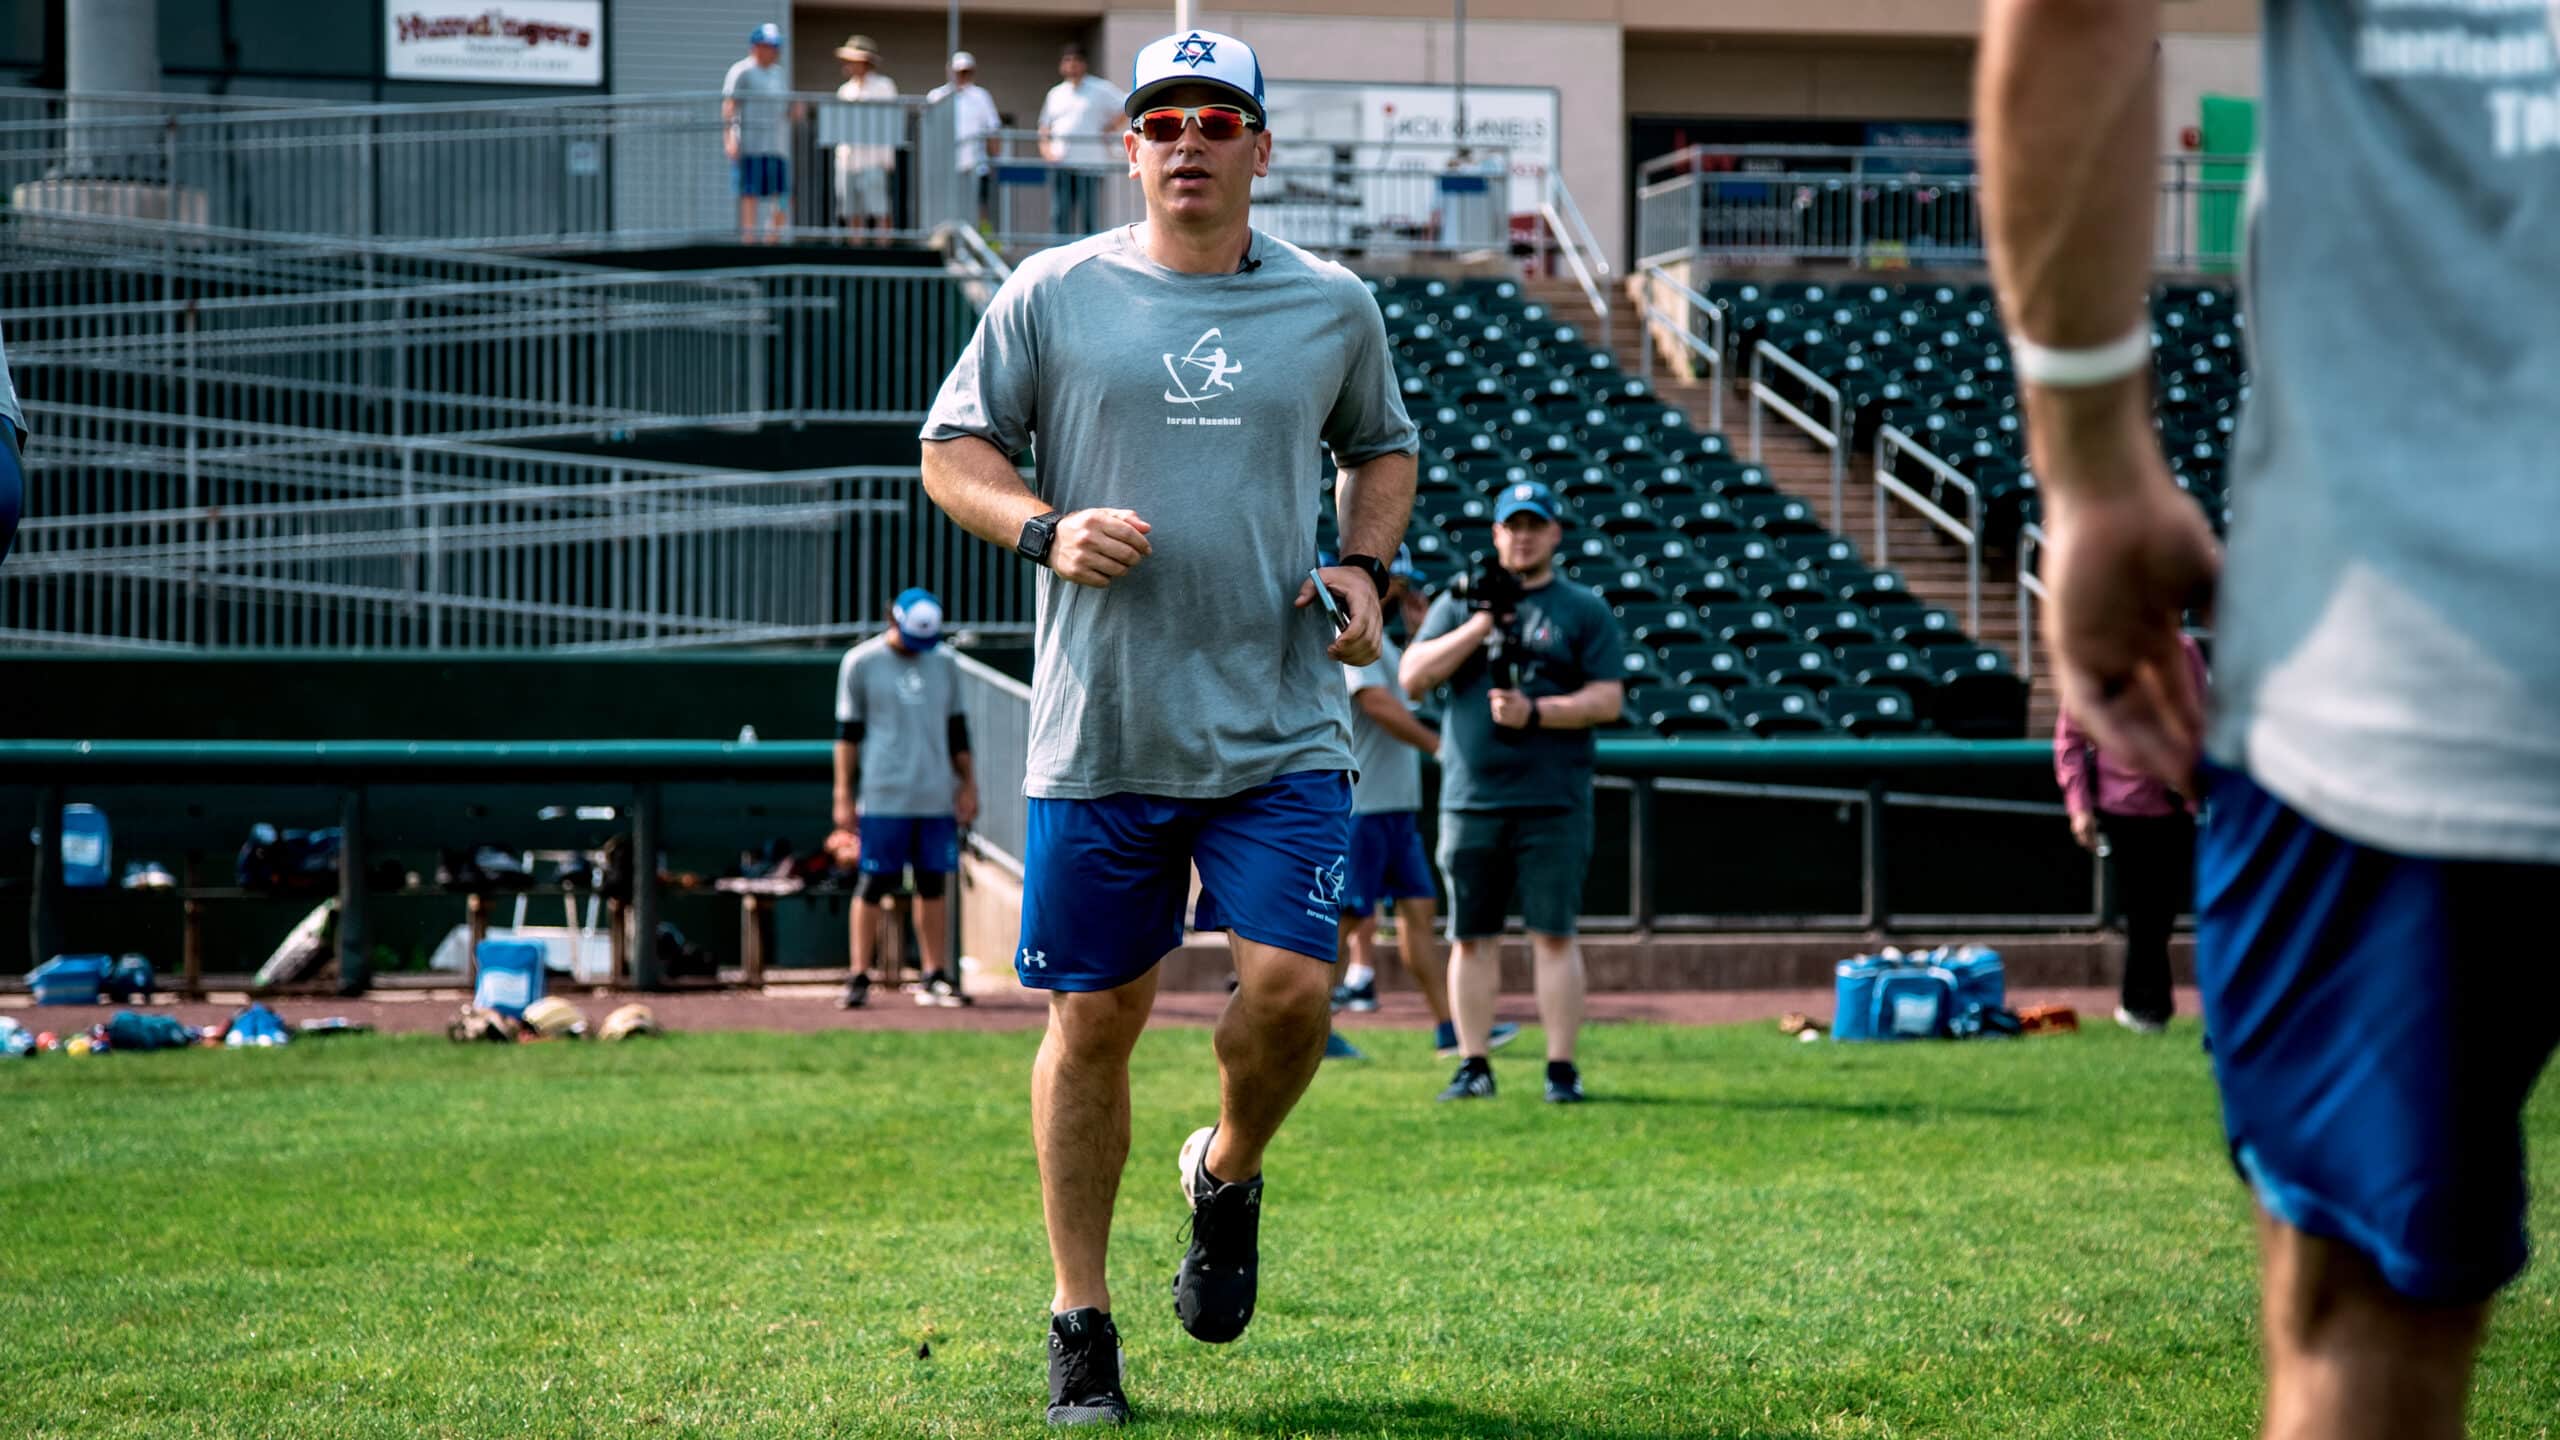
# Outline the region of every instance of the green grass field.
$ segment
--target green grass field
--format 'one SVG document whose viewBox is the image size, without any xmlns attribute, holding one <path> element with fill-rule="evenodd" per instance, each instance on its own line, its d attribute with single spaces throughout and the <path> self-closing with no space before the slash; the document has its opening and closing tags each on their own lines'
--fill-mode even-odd
<svg viewBox="0 0 2560 1440">
<path fill-rule="evenodd" d="M 838 1033 L 800 1038 L 706 1034 L 624 1046 L 457 1047 L 426 1037 L 0 1065 L 0 1431 L 13 1436 L 1026 1435 L 1039 1432 L 1047 1276 L 1023 1095 L 1034 1035 Z M 1173 1150 L 1210 1112 L 1209 1037 L 1196 1029 L 1152 1034 L 1139 1051 L 1137 1141 L 1114 1248 L 1116 1300 L 1140 1422 L 1165 1435 L 1442 1437 L 2239 1436 L 2251 1430 L 2258 1391 L 2247 1202 L 2222 1162 L 2208 1070 L 2190 1023 L 2164 1043 L 2104 1031 L 2006 1044 L 1897 1048 L 1801 1046 L 1767 1028 L 1595 1030 L 1586 1048 L 1595 1104 L 1568 1112 L 1538 1102 L 1531 1058 L 1502 1067 L 1509 1091 L 1489 1105 L 1432 1105 L 1443 1071 L 1420 1035 L 1364 1033 L 1372 1063 L 1328 1066 L 1271 1158 L 1260 1314 L 1244 1341 L 1213 1350 L 1181 1336 L 1165 1288 L 1179 1249 Z M 2546 1268 L 2514 1290 L 2482 1372 L 2476 1434 L 2549 1435 L 2560 1412 L 2560 1285 Z M 2531 1113 L 2543 1225 L 2560 1225 L 2560 1100 L 2544 1093 Z"/>
</svg>

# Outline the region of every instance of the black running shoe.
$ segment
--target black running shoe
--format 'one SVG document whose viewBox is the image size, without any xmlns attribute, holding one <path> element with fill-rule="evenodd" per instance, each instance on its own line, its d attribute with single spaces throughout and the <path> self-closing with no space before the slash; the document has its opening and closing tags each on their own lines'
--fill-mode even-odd
<svg viewBox="0 0 2560 1440">
<path fill-rule="evenodd" d="M 1549 1062 L 1546 1080 L 1544 1098 L 1550 1104 L 1582 1104 L 1586 1098 L 1582 1088 L 1577 1067 L 1570 1062 Z"/>
<path fill-rule="evenodd" d="M 1336 985 L 1331 992 L 1331 1007 L 1337 1011 L 1346 1009 L 1362 1013 L 1376 1012 L 1379 1008 L 1376 984 L 1374 977 L 1357 986 Z"/>
<path fill-rule="evenodd" d="M 866 1006 L 872 982 L 866 973 L 856 972 L 848 981 L 837 1002 L 839 1008 L 852 1009 Z"/>
<path fill-rule="evenodd" d="M 1186 1141 L 1179 1155 L 1179 1179 L 1190 1210 L 1190 1243 L 1171 1284 L 1178 1318 L 1192 1338 L 1219 1345 L 1240 1337 L 1252 1318 L 1257 1292 L 1259 1207 L 1263 1188 L 1261 1177 L 1238 1182 L 1216 1182 L 1207 1171 L 1206 1160 L 1215 1126 L 1201 1128 Z"/>
<path fill-rule="evenodd" d="M 1128 1422 L 1130 1411 L 1121 1384 L 1121 1345 L 1110 1315 L 1092 1307 L 1053 1315 L 1048 1340 L 1049 1386 L 1048 1423 L 1053 1426 L 1120 1425 Z"/>
<path fill-rule="evenodd" d="M 1489 1063 L 1480 1059 L 1462 1061 L 1449 1084 L 1437 1098 L 1443 1102 L 1488 1098 L 1496 1096 L 1496 1083 Z"/>
</svg>

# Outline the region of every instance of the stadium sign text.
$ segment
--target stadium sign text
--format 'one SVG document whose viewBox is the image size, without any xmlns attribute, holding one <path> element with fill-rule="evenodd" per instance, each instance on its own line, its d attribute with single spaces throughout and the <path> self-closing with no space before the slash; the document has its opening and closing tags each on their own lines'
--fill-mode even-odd
<svg viewBox="0 0 2560 1440">
<path fill-rule="evenodd" d="M 394 79 L 567 86 L 600 86 L 605 78 L 602 0 L 513 0 L 510 4 L 475 7 L 418 3 L 414 0 L 384 0 L 384 75 Z"/>
</svg>

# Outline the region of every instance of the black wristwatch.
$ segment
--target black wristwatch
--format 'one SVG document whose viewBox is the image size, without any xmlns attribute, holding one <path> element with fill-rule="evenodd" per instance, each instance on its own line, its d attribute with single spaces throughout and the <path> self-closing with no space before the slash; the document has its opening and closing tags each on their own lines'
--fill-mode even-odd
<svg viewBox="0 0 2560 1440">
<path fill-rule="evenodd" d="M 1386 566 L 1376 557 L 1347 553 L 1336 562 L 1339 566 L 1359 570 L 1371 580 L 1374 590 L 1382 601 L 1390 582 L 1390 576 Z"/>
<path fill-rule="evenodd" d="M 1065 512 L 1052 510 L 1025 522 L 1017 542 L 1017 552 L 1035 564 L 1048 565 L 1058 523 Z"/>
</svg>

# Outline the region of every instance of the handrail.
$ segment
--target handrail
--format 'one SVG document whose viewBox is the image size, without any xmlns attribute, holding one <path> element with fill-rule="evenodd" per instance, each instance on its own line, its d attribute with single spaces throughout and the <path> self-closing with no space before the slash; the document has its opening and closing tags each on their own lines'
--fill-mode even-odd
<svg viewBox="0 0 2560 1440">
<path fill-rule="evenodd" d="M 1010 279 L 1013 269 L 972 225 L 946 222 L 936 233 L 936 242 L 944 250 L 946 268 L 962 279 L 964 290 L 981 314 L 989 307 L 997 288 Z"/>
<path fill-rule="evenodd" d="M 2049 592 L 2034 568 L 2037 551 L 2048 546 L 2049 538 L 2038 523 L 2031 521 L 2021 525 L 2017 546 L 2017 566 L 2019 633 L 2018 673 L 2022 680 L 2032 682 L 2035 645 L 2034 602 L 2049 597 Z"/>
<path fill-rule="evenodd" d="M 1897 427 L 1883 426 L 1876 435 L 1874 481 L 1880 493 L 1876 502 L 1875 531 L 1877 564 L 1889 564 L 1888 524 L 1884 494 L 1902 499 L 1936 527 L 1954 537 L 1966 549 L 1966 632 L 1973 635 L 1980 634 L 1980 598 L 1982 563 L 1981 500 L 1979 486 Z M 1966 517 L 1962 522 L 1893 472 L 1896 458 L 1910 455 L 1944 482 L 1966 495 Z"/>
<path fill-rule="evenodd" d="M 1599 277 L 1608 274 L 1607 261 L 1582 218 L 1559 174 L 1549 174 L 1546 198 L 1540 212 L 1582 293 L 1599 318 L 1603 352 L 1614 351 L 1613 312 Z"/>
<path fill-rule="evenodd" d="M 1836 532 L 1842 528 L 1845 499 L 1845 474 L 1842 399 L 1838 389 L 1765 339 L 1755 346 L 1749 375 L 1750 413 L 1749 420 L 1750 456 L 1755 463 L 1763 460 L 1761 408 L 1765 406 L 1778 412 L 1828 451 L 1830 458 L 1830 527 Z M 1771 363 L 1797 380 L 1814 396 L 1827 400 L 1832 414 L 1827 428 L 1763 380 L 1762 365 Z"/>
<path fill-rule="evenodd" d="M 1639 283 L 1644 287 L 1636 301 L 1646 332 L 1640 351 L 1641 375 L 1650 385 L 1655 361 L 1653 331 L 1657 324 L 1667 326 L 1688 350 L 1693 360 L 1704 362 L 1710 389 L 1709 429 L 1721 434 L 1725 392 L 1724 367 L 1725 324 L 1722 309 L 1657 264 L 1645 265 Z M 1677 314 L 1655 305 L 1651 298 L 1653 285 L 1668 286 L 1683 309 Z M 1707 319 L 1708 338 L 1702 341 L 1691 328 L 1691 318 L 1701 314 Z"/>
</svg>

